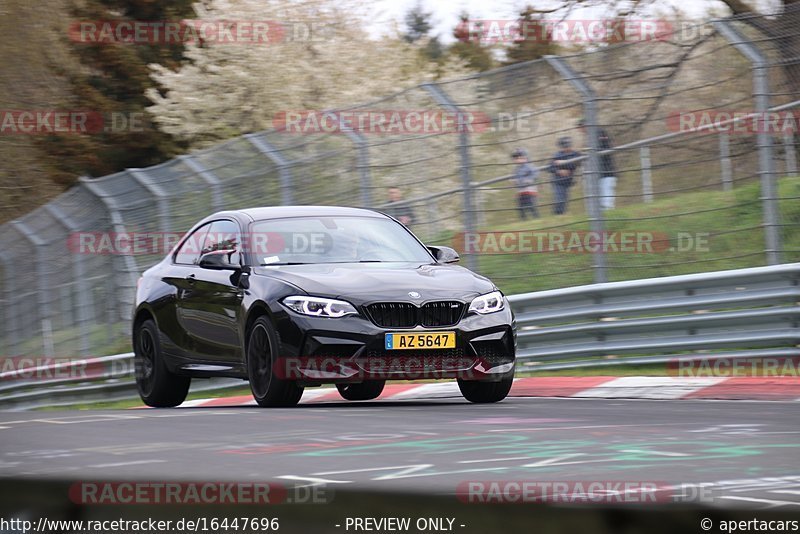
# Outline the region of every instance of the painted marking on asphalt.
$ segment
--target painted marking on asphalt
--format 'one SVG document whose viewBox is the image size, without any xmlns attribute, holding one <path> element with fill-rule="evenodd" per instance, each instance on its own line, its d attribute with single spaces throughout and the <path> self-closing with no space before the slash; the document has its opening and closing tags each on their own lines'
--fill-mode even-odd
<svg viewBox="0 0 800 534">
<path fill-rule="evenodd" d="M 778 400 L 785 400 L 794 399 L 800 391 L 800 377 L 792 376 L 770 377 L 743 377 L 734 377 L 716 385 L 696 391 L 687 396 L 691 398 L 743 399 Z"/>
<path fill-rule="evenodd" d="M 559 419 L 537 418 L 525 418 L 503 417 L 485 417 L 487 418 L 470 419 L 458 421 L 453 421 L 453 423 L 466 424 L 518 424 L 553 423 L 576 422 L 583 421 L 579 419 Z"/>
<path fill-rule="evenodd" d="M 399 392 L 391 397 L 393 399 L 427 398 L 462 397 L 457 382 L 438 382 L 423 384 L 418 387 Z"/>
<path fill-rule="evenodd" d="M 616 378 L 611 376 L 586 376 L 584 377 L 528 377 L 515 380 L 511 390 L 510 395 L 516 397 L 571 397 L 589 389 L 606 383 Z"/>
<path fill-rule="evenodd" d="M 650 450 L 638 449 L 626 449 L 619 452 L 629 453 L 644 454 L 660 456 L 675 457 L 681 457 L 692 456 L 684 453 L 672 452 L 667 452 Z"/>
<path fill-rule="evenodd" d="M 528 467 L 532 468 L 548 466 L 555 465 L 564 465 L 563 461 L 569 459 L 582 456 L 586 456 L 586 453 L 575 453 L 558 456 L 553 458 L 547 459 L 532 463 L 525 464 L 524 467 Z"/>
<path fill-rule="evenodd" d="M 227 397 L 211 399 L 206 399 L 206 402 L 201 405 L 205 407 L 220 407 L 243 406 L 253 405 L 256 404 L 252 396 L 248 395 L 243 396 Z"/>
<path fill-rule="evenodd" d="M 495 458 L 488 459 L 468 460 L 459 461 L 458 463 L 465 464 L 494 462 L 523 460 L 529 460 L 533 458 L 532 456 L 521 456 L 517 457 Z M 541 461 L 534 464 L 527 464 L 528 467 L 538 467 L 548 465 L 554 462 L 585 455 L 584 453 L 576 453 Z"/>
<path fill-rule="evenodd" d="M 404 478 L 412 474 L 435 466 L 432 464 L 410 464 L 412 465 L 391 466 L 334 471 L 311 473 L 316 476 L 326 476 L 342 474 L 397 470 L 397 473 L 392 473 L 371 479 L 376 481 L 385 480 L 389 480 L 397 478 Z"/>
<path fill-rule="evenodd" d="M 309 392 L 307 397 L 305 391 L 302 400 L 300 401 L 306 403 L 313 403 L 327 401 L 340 400 L 342 399 L 337 388 L 325 388 Z"/>
<path fill-rule="evenodd" d="M 137 414 L 95 414 L 97 415 L 65 417 L 54 419 L 37 419 L 38 422 L 53 424 L 78 424 L 111 421 L 141 419 L 141 416 Z"/>
<path fill-rule="evenodd" d="M 728 379 L 717 377 L 620 377 L 603 384 L 578 393 L 574 396 L 585 398 L 624 398 L 628 397 L 650 399 L 676 399 L 685 397 L 699 390 L 719 383 Z"/>
<path fill-rule="evenodd" d="M 800 502 L 782 501 L 759 498 L 750 497 L 732 496 L 723 495 L 715 498 L 720 499 L 724 499 L 742 501 L 759 503 L 770 504 L 769 508 L 777 507 L 782 506 L 800 506 Z"/>
<path fill-rule="evenodd" d="M 103 468 L 122 467 L 134 465 L 148 464 L 159 463 L 166 463 L 166 460 L 152 459 L 150 460 L 144 460 L 124 462 L 89 465 L 86 467 L 93 468 Z"/>
<path fill-rule="evenodd" d="M 277 478 L 289 480 L 306 481 L 313 483 L 309 485 L 334 484 L 343 484 L 352 483 L 352 481 L 346 481 L 326 479 L 317 477 L 306 476 L 288 475 L 284 475 L 282 476 L 278 476 Z"/>
<path fill-rule="evenodd" d="M 642 423 L 644 424 L 634 424 L 594 425 L 572 426 L 563 426 L 541 427 L 523 428 L 501 429 L 490 429 L 486 432 L 500 433 L 517 432 L 539 431 L 568 430 L 581 430 L 590 429 L 613 428 L 613 429 L 622 428 L 650 427 L 663 426 L 686 426 L 688 423 L 672 423 L 650 424 Z"/>
<path fill-rule="evenodd" d="M 178 407 L 183 408 L 195 407 L 203 405 L 208 402 L 209 399 L 205 399 L 201 398 L 201 399 L 186 400 Z"/>
</svg>

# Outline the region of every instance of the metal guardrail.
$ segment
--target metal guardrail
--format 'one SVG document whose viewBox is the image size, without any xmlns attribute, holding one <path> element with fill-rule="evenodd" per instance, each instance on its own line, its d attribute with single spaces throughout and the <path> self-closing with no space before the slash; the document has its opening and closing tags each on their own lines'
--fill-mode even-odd
<svg viewBox="0 0 800 534">
<path fill-rule="evenodd" d="M 729 358 L 786 357 L 800 355 L 800 262 L 774 266 L 598 284 L 509 296 L 516 314 L 518 333 L 518 370 L 552 370 L 694 361 L 722 356 Z M 13 409 L 25 409 L 136 398 L 136 390 L 133 381 L 133 353 L 127 353 L 0 373 L 0 406 Z M 191 391 L 210 391 L 242 386 L 243 381 L 231 379 L 209 379 Z M 43 380 L 25 380 L 25 376 L 44 371 L 67 376 Z"/>
<path fill-rule="evenodd" d="M 725 357 L 737 358 L 800 355 L 800 287 L 800 263 L 773 266 L 591 285 L 510 296 L 510 300 L 517 315 L 519 368 L 547 370 L 597 366 L 664 363 L 676 360 L 696 360 L 709 357 L 711 351 L 725 351 Z"/>
</svg>

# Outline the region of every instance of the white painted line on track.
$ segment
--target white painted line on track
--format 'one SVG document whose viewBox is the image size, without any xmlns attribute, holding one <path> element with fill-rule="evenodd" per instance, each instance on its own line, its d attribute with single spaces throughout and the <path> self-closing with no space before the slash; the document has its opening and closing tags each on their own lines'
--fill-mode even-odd
<svg viewBox="0 0 800 534">
<path fill-rule="evenodd" d="M 407 400 L 414 399 L 424 400 L 424 399 L 448 397 L 461 397 L 460 391 L 456 382 L 439 382 L 423 384 L 417 387 L 402 391 L 389 397 L 389 399 L 403 399 Z"/>
<path fill-rule="evenodd" d="M 167 460 L 152 459 L 150 460 L 144 460 L 125 462 L 114 463 L 100 464 L 90 465 L 87 467 L 94 468 L 99 468 L 122 467 L 134 465 L 148 464 L 159 463 L 166 463 Z"/>
<path fill-rule="evenodd" d="M 631 397 L 649 399 L 679 399 L 706 387 L 712 386 L 726 380 L 726 378 L 712 377 L 620 377 L 598 386 L 587 389 L 573 395 L 582 398 L 617 398 Z"/>
<path fill-rule="evenodd" d="M 626 449 L 619 452 L 639 454 L 646 454 L 656 456 L 675 457 L 679 457 L 692 456 L 684 453 L 670 452 L 666 452 L 649 450 L 641 449 Z"/>
<path fill-rule="evenodd" d="M 782 501 L 759 498 L 722 495 L 724 496 L 715 497 L 715 499 L 724 499 L 742 501 L 769 504 L 771 505 L 770 508 L 774 507 L 783 506 L 800 506 L 800 502 Z"/>
</svg>

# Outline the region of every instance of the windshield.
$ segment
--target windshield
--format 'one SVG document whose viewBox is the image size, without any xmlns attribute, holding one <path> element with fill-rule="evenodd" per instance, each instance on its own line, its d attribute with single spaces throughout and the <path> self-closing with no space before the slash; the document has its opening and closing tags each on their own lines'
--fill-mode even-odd
<svg viewBox="0 0 800 534">
<path fill-rule="evenodd" d="M 403 226 L 392 220 L 373 217 L 343 216 L 339 217 L 298 217 L 257 221 L 251 224 L 249 247 L 253 263 L 264 265 L 375 262 L 420 262 L 429 263 L 433 261 L 429 253 Z"/>
</svg>

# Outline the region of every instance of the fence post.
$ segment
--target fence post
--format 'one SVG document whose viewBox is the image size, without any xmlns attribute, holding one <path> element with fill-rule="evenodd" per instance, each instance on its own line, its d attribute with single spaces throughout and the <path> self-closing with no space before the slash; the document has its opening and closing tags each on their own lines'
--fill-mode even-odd
<svg viewBox="0 0 800 534">
<path fill-rule="evenodd" d="M 646 203 L 653 203 L 653 191 L 651 169 L 651 159 L 649 146 L 644 146 L 640 148 L 640 154 L 641 176 L 643 201 Z"/>
<path fill-rule="evenodd" d="M 425 83 L 420 86 L 429 93 L 438 105 L 456 114 L 458 119 L 459 139 L 460 167 L 463 193 L 464 230 L 469 235 L 476 233 L 474 197 L 471 176 L 470 144 L 468 126 L 469 122 L 466 115 L 439 86 L 431 83 Z M 477 257 L 473 254 L 465 254 L 467 267 L 472 270 L 477 270 Z"/>
<path fill-rule="evenodd" d="M 185 164 L 190 170 L 196 174 L 211 187 L 212 202 L 213 208 L 216 212 L 222 210 L 224 204 L 221 187 L 221 181 L 216 175 L 206 168 L 198 161 L 188 154 L 176 157 Z"/>
<path fill-rule="evenodd" d="M 20 338 L 18 328 L 18 314 L 14 306 L 11 305 L 13 292 L 14 282 L 12 267 L 13 263 L 10 258 L 3 254 L 0 247 L 0 262 L 3 266 L 4 276 L 4 299 L 6 303 L 4 307 L 4 321 L 6 328 L 6 345 L 8 348 L 6 355 L 16 355 L 19 348 Z"/>
<path fill-rule="evenodd" d="M 365 138 L 362 134 L 351 127 L 347 127 L 338 114 L 333 113 L 333 119 L 338 121 L 340 126 L 340 130 L 352 141 L 356 149 L 356 168 L 358 171 L 360 180 L 361 200 L 362 207 L 369 208 L 373 206 L 372 184 L 371 173 L 369 165 L 369 146 Z"/>
<path fill-rule="evenodd" d="M 769 265 L 781 263 L 782 250 L 780 221 L 773 155 L 773 144 L 771 134 L 762 126 L 757 133 L 757 145 L 759 156 L 759 171 L 761 186 L 766 249 L 766 260 Z M 751 62 L 753 74 L 753 95 L 755 102 L 755 111 L 763 122 L 766 118 L 770 106 L 769 101 L 768 61 L 756 45 L 747 39 L 726 19 L 711 22 L 716 30 L 734 47 Z"/>
<path fill-rule="evenodd" d="M 730 157 L 729 134 L 722 132 L 719 136 L 720 165 L 721 171 L 721 178 L 724 191 L 730 191 L 733 189 L 732 168 Z"/>
<path fill-rule="evenodd" d="M 155 199 L 158 207 L 159 216 L 159 220 L 162 232 L 167 232 L 172 230 L 171 218 L 169 204 L 169 196 L 160 185 L 152 181 L 144 169 L 127 169 L 128 174 L 133 177 L 135 181 L 148 191 Z"/>
<path fill-rule="evenodd" d="M 426 238 L 431 239 L 434 235 L 435 230 L 439 227 L 437 219 L 440 217 L 436 204 L 436 199 L 428 199 L 425 203 L 426 208 L 427 212 L 427 220 L 430 221 L 426 224 L 427 230 L 426 229 L 427 234 Z M 440 236 L 436 236 L 437 238 Z"/>
<path fill-rule="evenodd" d="M 86 279 L 85 258 L 82 252 L 78 251 L 71 251 L 72 258 L 73 272 L 77 288 L 76 299 L 77 303 L 76 318 L 80 333 L 80 354 L 88 356 L 91 351 L 89 344 L 91 334 L 90 325 L 93 321 L 95 316 L 93 308 L 94 302 L 90 295 L 90 290 Z M 80 231 L 80 227 L 60 208 L 53 203 L 48 203 L 44 207 L 53 217 L 57 221 L 64 227 L 68 234 Z"/>
<path fill-rule="evenodd" d="M 134 292 L 139 272 L 132 255 L 116 255 L 121 263 L 121 267 L 118 273 L 111 273 L 111 282 L 115 290 L 120 308 L 118 310 L 120 319 L 130 319 L 131 307 L 127 306 L 125 299 L 121 296 L 127 291 Z M 116 234 L 126 234 L 126 229 L 115 199 L 103 191 L 97 183 L 93 183 L 91 179 L 85 176 L 79 178 L 79 183 L 83 186 L 105 206 L 108 213 L 111 227 Z M 126 277 L 130 285 L 124 284 Z M 108 317 L 113 324 L 114 317 Z M 129 324 L 124 332 L 128 333 Z"/>
<path fill-rule="evenodd" d="M 592 88 L 561 58 L 557 56 L 545 56 L 544 58 L 582 97 L 585 127 L 587 131 L 589 142 L 589 152 L 584 175 L 586 177 L 588 214 L 591 230 L 595 235 L 604 236 L 604 219 L 599 203 L 598 183 L 600 166 L 598 153 L 599 145 L 598 124 L 596 96 Z M 597 246 L 592 253 L 594 265 L 594 283 L 602 283 L 607 282 L 607 260 L 602 246 Z"/>
<path fill-rule="evenodd" d="M 292 178 L 289 161 L 284 158 L 280 151 L 265 139 L 253 133 L 244 136 L 251 144 L 274 163 L 278 167 L 282 205 L 289 205 L 293 204 Z"/>
<path fill-rule="evenodd" d="M 785 155 L 786 169 L 786 174 L 789 176 L 797 176 L 797 161 L 796 156 L 794 132 L 790 131 L 785 131 L 783 135 L 783 139 Z"/>
<path fill-rule="evenodd" d="M 37 304 L 39 308 L 42 339 L 43 355 L 49 358 L 54 357 L 54 345 L 52 335 L 52 327 L 51 318 L 54 309 L 47 300 L 51 293 L 48 274 L 45 268 L 48 262 L 46 247 L 49 243 L 37 235 L 24 223 L 19 220 L 13 220 L 10 225 L 15 229 L 33 246 L 36 252 L 36 271 L 38 282 L 38 295 Z"/>
</svg>

